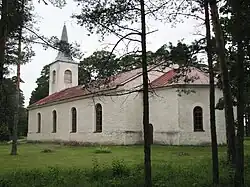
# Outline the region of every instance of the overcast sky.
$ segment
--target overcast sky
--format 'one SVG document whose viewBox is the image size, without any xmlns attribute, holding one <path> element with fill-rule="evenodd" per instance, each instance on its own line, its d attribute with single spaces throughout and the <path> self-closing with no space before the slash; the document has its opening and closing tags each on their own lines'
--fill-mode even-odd
<svg viewBox="0 0 250 187">
<path fill-rule="evenodd" d="M 34 1 L 35 11 L 39 16 L 39 20 L 38 25 L 40 29 L 40 33 L 48 37 L 52 36 L 56 36 L 61 37 L 62 28 L 65 22 L 67 27 L 69 40 L 71 42 L 77 41 L 81 45 L 81 49 L 85 57 L 91 55 L 94 51 L 99 50 L 105 47 L 107 43 L 115 43 L 118 39 L 115 37 L 109 37 L 103 42 L 98 42 L 101 36 L 95 35 L 88 36 L 87 30 L 83 27 L 78 26 L 72 18 L 70 18 L 73 12 L 75 12 L 79 9 L 73 1 L 74 0 L 67 0 L 68 4 L 64 8 L 60 9 L 52 6 L 53 5 L 47 5 L 47 6 L 42 3 L 39 4 Z M 196 38 L 198 37 L 194 35 L 197 26 L 197 22 L 193 20 L 187 20 L 183 23 L 178 25 L 173 29 L 170 24 L 165 24 L 153 21 L 149 24 L 159 31 L 152 34 L 147 37 L 147 49 L 154 51 L 156 50 L 164 44 L 170 42 L 176 43 L 179 40 L 184 39 L 188 44 Z M 25 106 L 29 105 L 28 104 L 29 100 L 32 90 L 34 90 L 36 86 L 36 80 L 40 75 L 42 68 L 47 64 L 51 63 L 55 58 L 58 52 L 52 49 L 44 50 L 40 45 L 34 45 L 34 50 L 37 56 L 33 57 L 31 62 L 21 67 L 21 78 L 26 82 L 21 84 L 21 89 L 23 90 L 25 98 Z"/>
</svg>

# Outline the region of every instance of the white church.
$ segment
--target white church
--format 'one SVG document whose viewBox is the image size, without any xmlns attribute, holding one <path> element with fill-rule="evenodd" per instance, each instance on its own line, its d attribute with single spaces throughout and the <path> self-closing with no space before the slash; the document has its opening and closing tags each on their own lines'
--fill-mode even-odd
<svg viewBox="0 0 250 187">
<path fill-rule="evenodd" d="M 69 55 L 59 52 L 55 60 L 50 64 L 49 95 L 28 107 L 28 134 L 27 139 L 30 141 L 75 141 L 90 144 L 109 144 L 124 145 L 139 144 L 143 142 L 143 105 L 142 82 L 142 70 L 141 68 L 119 74 L 108 78 L 103 81 L 94 82 L 89 85 L 78 85 L 78 64 Z M 176 81 L 172 81 L 174 77 L 178 74 L 178 69 L 168 67 L 163 69 L 158 66 L 148 66 L 149 91 L 150 122 L 153 127 L 153 144 L 182 145 L 193 145 L 206 144 L 211 142 L 209 117 L 209 75 L 195 68 L 190 68 L 186 75 L 180 78 Z M 224 115 L 224 111 L 216 110 L 216 123 L 218 144 L 226 143 L 226 135 Z M 68 42 L 66 26 L 64 24 L 61 40 Z M 222 96 L 222 92 L 216 88 L 216 102 Z M 195 77 L 193 80 L 187 83 L 184 79 Z M 189 90 L 190 93 L 180 92 L 180 90 Z"/>
</svg>

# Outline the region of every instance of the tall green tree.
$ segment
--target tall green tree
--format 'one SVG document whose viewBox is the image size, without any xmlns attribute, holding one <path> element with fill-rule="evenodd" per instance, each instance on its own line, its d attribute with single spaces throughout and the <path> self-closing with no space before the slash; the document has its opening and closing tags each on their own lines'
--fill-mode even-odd
<svg viewBox="0 0 250 187">
<path fill-rule="evenodd" d="M 244 20 L 250 17 L 245 14 L 250 7 L 249 1 L 241 0 L 238 1 L 228 1 L 229 5 L 232 9 L 233 30 L 232 35 L 232 40 L 236 47 L 236 60 L 237 74 L 236 79 L 238 89 L 237 90 L 237 125 L 236 148 L 236 163 L 235 182 L 235 186 L 244 187 L 244 110 L 245 104 L 244 99 L 245 101 L 244 92 L 244 82 L 245 78 L 244 75 L 245 71 L 244 70 L 245 52 L 244 48 L 245 46 L 243 42 L 247 39 L 249 45 L 249 34 L 247 34 L 249 30 L 246 29 L 249 24 L 249 20 Z M 246 23 L 246 28 L 244 27 Z"/>
<path fill-rule="evenodd" d="M 217 1 L 215 0 L 211 0 L 209 3 L 211 10 L 211 16 L 215 35 L 216 41 L 217 51 L 220 67 L 221 76 L 222 80 L 222 87 L 224 100 L 225 110 L 225 117 L 227 134 L 228 148 L 228 160 L 233 164 L 231 165 L 235 165 L 235 159 L 236 155 L 235 148 L 235 132 L 234 119 L 233 106 L 232 97 L 232 93 L 230 85 L 230 79 L 228 71 L 228 66 L 226 60 L 226 53 L 224 39 L 222 29 L 222 27 L 220 23 L 220 19 L 218 11 Z"/>
<path fill-rule="evenodd" d="M 215 76 L 213 62 L 213 51 L 211 35 L 210 23 L 209 4 L 207 0 L 204 3 L 205 17 L 206 33 L 207 49 L 206 47 L 209 70 L 209 76 L 210 90 L 210 94 L 209 98 L 210 102 L 210 127 L 211 135 L 212 153 L 213 173 L 213 182 L 215 185 L 219 185 L 219 169 L 218 152 L 217 137 L 216 130 L 216 126 L 215 107 L 215 82 L 214 80 Z"/>
<path fill-rule="evenodd" d="M 88 57 L 83 59 L 80 63 L 79 66 L 79 82 L 80 84 L 84 84 L 88 83 L 91 79 L 101 79 L 117 74 L 121 69 L 121 65 L 120 67 L 119 62 L 114 53 L 110 55 L 109 51 L 100 50 L 102 51 L 97 51 Z"/>
<path fill-rule="evenodd" d="M 47 65 L 45 66 L 44 66 L 41 72 L 41 73 L 40 77 L 36 80 L 37 87 L 32 91 L 31 96 L 29 102 L 30 105 L 43 98 L 47 96 L 48 96 L 49 92 L 49 66 Z"/>
<path fill-rule="evenodd" d="M 5 108 L 3 122 L 0 126 L 1 130 L 3 128 L 7 129 L 5 136 L 5 138 L 1 138 L 4 136 L 0 134 L 0 140 L 10 140 L 13 129 L 14 116 L 13 115 L 16 109 L 15 101 L 16 85 L 16 77 L 11 77 L 13 78 L 4 78 L 4 88 L 5 92 L 3 100 L 3 108 Z M 25 108 L 24 107 L 24 96 L 22 91 L 20 89 L 20 92 L 19 115 L 18 134 L 19 135 L 23 135 L 24 137 L 27 133 L 27 113 Z"/>
<path fill-rule="evenodd" d="M 250 5 L 249 1 L 239 0 L 240 1 L 235 1 L 225 1 L 225 4 L 221 8 L 222 19 L 221 20 L 223 30 L 225 34 L 225 39 L 227 46 L 227 56 L 229 63 L 230 74 L 232 89 L 233 99 L 236 100 L 237 110 L 237 114 L 236 127 L 237 131 L 236 138 L 236 161 L 235 184 L 237 186 L 244 186 L 244 142 L 243 144 L 244 136 L 244 116 L 247 123 L 246 126 L 246 133 L 248 133 L 250 119 L 249 116 L 249 105 L 250 101 L 249 92 L 250 86 L 249 71 L 249 62 L 250 52 L 249 48 L 250 40 L 249 32 L 250 28 L 250 22 L 249 9 Z M 230 14 L 232 16 L 227 16 Z"/>
</svg>

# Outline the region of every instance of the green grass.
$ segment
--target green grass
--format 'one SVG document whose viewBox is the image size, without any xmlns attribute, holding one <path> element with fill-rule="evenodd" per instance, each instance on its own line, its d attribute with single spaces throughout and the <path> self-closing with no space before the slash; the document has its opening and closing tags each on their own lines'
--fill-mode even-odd
<svg viewBox="0 0 250 187">
<path fill-rule="evenodd" d="M 104 147 L 112 153 L 106 154 L 102 153 L 96 154 L 98 147 L 72 147 L 53 144 L 20 144 L 18 147 L 18 156 L 9 156 L 11 145 L 0 145 L 0 164 L 1 168 L 0 173 L 11 171 L 18 169 L 34 169 L 36 168 L 41 169 L 49 167 L 47 166 L 65 168 L 69 167 L 90 168 L 93 164 L 93 158 L 97 159 L 101 163 L 105 165 L 110 165 L 114 159 L 123 159 L 127 165 L 134 165 L 143 163 L 143 146 L 108 146 Z M 189 164 L 198 163 L 211 158 L 211 147 L 179 146 L 160 146 L 154 145 L 152 148 L 152 164 L 170 163 L 181 164 Z M 249 139 L 246 143 L 245 153 L 250 154 L 250 143 Z M 225 147 L 219 147 L 219 155 L 221 156 L 225 155 Z M 41 152 L 45 149 L 51 149 L 52 152 L 45 153 Z"/>
<path fill-rule="evenodd" d="M 0 145 L 0 186 L 9 187 L 24 187 L 28 186 L 39 187 L 44 186 L 48 187 L 93 186 L 143 186 L 143 146 L 108 146 L 102 147 L 98 146 L 94 147 L 66 146 L 55 144 L 20 144 L 18 147 L 18 156 L 12 156 L 9 155 L 11 145 Z M 194 146 L 160 146 L 154 145 L 152 148 L 152 166 L 153 182 L 154 186 L 166 186 L 170 187 L 181 186 L 211 186 L 211 148 L 203 146 L 198 147 Z M 220 175 L 223 186 L 229 186 L 229 171 L 224 161 L 220 163 Z M 246 157 L 246 177 L 248 186 L 250 183 L 250 168 L 248 168 L 248 162 L 250 162 L 250 156 Z M 245 154 L 250 155 L 250 140 L 245 140 Z M 225 157 L 226 147 L 219 147 L 219 152 L 220 160 Z"/>
</svg>

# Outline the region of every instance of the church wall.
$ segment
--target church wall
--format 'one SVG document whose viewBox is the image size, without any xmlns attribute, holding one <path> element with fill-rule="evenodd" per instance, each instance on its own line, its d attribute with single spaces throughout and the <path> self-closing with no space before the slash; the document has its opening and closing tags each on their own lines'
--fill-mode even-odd
<svg viewBox="0 0 250 187">
<path fill-rule="evenodd" d="M 55 141 L 55 140 L 70 141 L 78 141 L 88 143 L 117 144 L 134 144 L 142 141 L 142 137 L 141 133 L 142 127 L 142 123 L 141 101 L 138 99 L 139 95 L 135 93 L 130 95 L 118 96 L 108 96 L 96 98 L 89 98 L 51 106 L 35 109 L 29 111 L 29 127 L 28 140 Z M 98 102 L 102 105 L 103 117 L 103 124 L 102 128 L 104 130 L 100 133 L 95 132 L 95 106 Z M 74 107 L 77 109 L 77 133 L 70 133 L 71 129 L 71 108 Z M 57 133 L 52 133 L 52 111 L 57 110 Z M 42 117 L 41 133 L 37 133 L 37 113 L 40 112 Z"/>
<path fill-rule="evenodd" d="M 180 144 L 206 144 L 211 142 L 210 128 L 209 96 L 209 87 L 196 87 L 196 88 L 191 89 L 197 93 L 191 93 L 187 95 L 183 92 L 180 97 L 178 97 L 179 114 L 180 138 Z M 217 140 L 220 145 L 226 142 L 226 132 L 224 118 L 224 111 L 216 110 L 216 120 Z M 194 132 L 193 119 L 193 110 L 195 106 L 200 106 L 203 110 L 203 124 L 204 132 Z M 216 89 L 216 103 L 221 95 L 222 97 L 222 92 L 218 89 Z"/>
<path fill-rule="evenodd" d="M 177 96 L 176 89 L 172 88 L 161 88 L 163 89 L 159 89 L 155 90 L 155 93 L 150 94 L 150 123 L 152 123 L 154 132 L 153 134 L 154 144 L 175 144 L 175 145 L 179 143 L 178 140 L 179 139 L 178 134 L 179 129 L 178 124 L 178 109 Z"/>
</svg>

